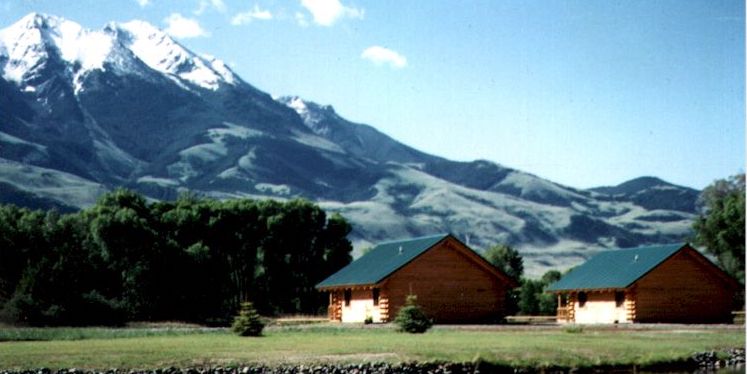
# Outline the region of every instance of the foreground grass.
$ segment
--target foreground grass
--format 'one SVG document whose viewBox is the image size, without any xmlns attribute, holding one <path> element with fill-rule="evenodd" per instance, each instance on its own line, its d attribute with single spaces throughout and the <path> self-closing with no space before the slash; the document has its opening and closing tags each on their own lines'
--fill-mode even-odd
<svg viewBox="0 0 747 374">
<path fill-rule="evenodd" d="M 467 362 L 479 359 L 493 363 L 517 366 L 546 367 L 555 365 L 569 367 L 585 367 L 595 365 L 642 365 L 686 359 L 694 352 L 742 347 L 746 344 L 744 331 L 740 329 L 711 328 L 688 330 L 661 329 L 651 330 L 622 329 L 618 330 L 602 330 L 586 329 L 570 333 L 563 329 L 497 330 L 486 331 L 437 328 L 421 336 L 398 333 L 389 328 L 366 329 L 320 326 L 311 328 L 288 328 L 270 329 L 262 338 L 241 338 L 220 330 L 207 333 L 167 334 L 129 337 L 111 336 L 81 340 L 26 341 L 0 342 L 0 369 L 65 368 L 107 369 L 112 368 L 149 368 L 257 364 L 272 365 L 340 362 L 351 363 L 369 362 L 442 361 Z"/>
</svg>

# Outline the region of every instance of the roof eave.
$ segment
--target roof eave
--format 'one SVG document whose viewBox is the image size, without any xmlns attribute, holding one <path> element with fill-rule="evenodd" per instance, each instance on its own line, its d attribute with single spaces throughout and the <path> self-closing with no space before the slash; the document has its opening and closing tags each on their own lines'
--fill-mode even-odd
<svg viewBox="0 0 747 374">
<path fill-rule="evenodd" d="M 554 289 L 550 289 L 543 291 L 546 293 L 556 293 L 579 292 L 594 292 L 617 291 L 629 289 L 631 285 L 627 285 L 629 286 L 619 287 L 610 286 L 608 287 L 584 288 L 574 288 Z"/>
<path fill-rule="evenodd" d="M 323 285 L 319 285 L 315 286 L 316 290 L 324 292 L 325 291 L 339 290 L 348 289 L 368 289 L 373 288 L 380 287 L 384 280 L 384 279 L 371 283 L 363 283 L 345 284 Z"/>
</svg>

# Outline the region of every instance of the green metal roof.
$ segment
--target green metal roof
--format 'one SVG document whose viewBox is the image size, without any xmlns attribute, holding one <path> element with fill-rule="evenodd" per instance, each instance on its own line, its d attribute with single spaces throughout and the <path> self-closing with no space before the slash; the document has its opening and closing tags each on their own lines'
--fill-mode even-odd
<svg viewBox="0 0 747 374">
<path fill-rule="evenodd" d="M 450 236 L 450 234 L 440 234 L 436 235 L 404 240 L 385 242 L 378 245 L 356 260 L 316 285 L 317 288 L 322 288 L 376 284 L 417 257 L 442 240 Z"/>
<path fill-rule="evenodd" d="M 629 249 L 618 249 L 601 252 L 592 257 L 588 261 L 574 269 L 559 280 L 548 287 L 547 291 L 559 291 L 585 289 L 625 289 L 688 244 L 676 244 L 641 247 Z"/>
</svg>

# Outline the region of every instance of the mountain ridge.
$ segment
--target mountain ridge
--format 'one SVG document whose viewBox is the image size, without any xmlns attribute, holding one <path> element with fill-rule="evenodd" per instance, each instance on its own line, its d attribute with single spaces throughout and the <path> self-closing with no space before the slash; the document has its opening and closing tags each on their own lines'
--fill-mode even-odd
<svg viewBox="0 0 747 374">
<path fill-rule="evenodd" d="M 322 105 L 293 96 L 273 98 L 243 80 L 218 59 L 201 57 L 153 26 L 137 20 L 121 24 L 109 23 L 100 31 L 86 30 L 73 22 L 49 15 L 31 14 L 0 32 L 0 106 L 11 109 L 0 113 L 0 201 L 81 208 L 91 204 L 95 196 L 120 185 L 155 199 L 173 199 L 186 190 L 213 198 L 309 198 L 328 210 L 341 212 L 355 226 L 351 238 L 358 250 L 379 241 L 449 231 L 480 249 L 499 242 L 514 245 L 522 251 L 532 272 L 575 265 L 598 248 L 679 241 L 689 236 L 698 191 L 653 178 L 633 179 L 617 186 L 579 189 L 558 184 L 528 173 L 485 160 L 459 162 L 429 154 L 406 145 L 368 125 L 352 122 L 338 115 L 331 105 Z M 101 46 L 94 55 L 80 55 L 89 39 Z"/>
</svg>

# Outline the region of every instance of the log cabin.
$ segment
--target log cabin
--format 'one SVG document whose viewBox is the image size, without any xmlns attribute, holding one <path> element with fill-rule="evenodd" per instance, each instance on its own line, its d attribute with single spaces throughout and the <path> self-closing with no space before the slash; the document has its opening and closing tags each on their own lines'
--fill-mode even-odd
<svg viewBox="0 0 747 374">
<path fill-rule="evenodd" d="M 557 320 L 561 323 L 597 324 L 616 323 L 708 323 L 729 322 L 739 283 L 688 244 L 665 245 L 603 251 L 590 258 L 587 262 L 575 268 L 549 287 L 546 291 L 558 294 Z"/>
<path fill-rule="evenodd" d="M 376 246 L 362 256 L 318 284 L 317 290 L 329 292 L 328 316 L 331 320 L 343 322 L 363 322 L 367 319 L 373 322 L 387 322 L 393 320 L 408 295 L 416 295 L 418 303 L 426 314 L 437 323 L 473 323 L 501 320 L 505 313 L 504 300 L 507 291 L 517 286 L 516 282 L 450 234 L 437 235 L 382 243 Z"/>
</svg>

